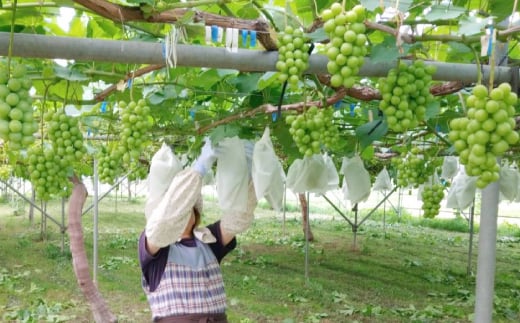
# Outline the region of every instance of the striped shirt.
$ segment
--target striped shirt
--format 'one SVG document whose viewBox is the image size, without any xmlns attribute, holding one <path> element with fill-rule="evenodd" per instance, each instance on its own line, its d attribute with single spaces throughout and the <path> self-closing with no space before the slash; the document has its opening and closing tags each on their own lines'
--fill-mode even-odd
<svg viewBox="0 0 520 323">
<path fill-rule="evenodd" d="M 141 266 L 143 274 L 142 284 L 150 305 L 154 320 L 171 316 L 191 314 L 212 314 L 225 313 L 226 305 L 224 286 L 219 263 L 224 256 L 236 247 L 236 240 L 234 239 L 226 246 L 222 246 L 220 232 L 220 222 L 207 226 L 217 239 L 216 243 L 206 244 L 196 239 L 186 239 L 161 249 L 157 255 L 153 256 L 149 255 L 145 247 L 145 238 L 143 232 L 139 244 L 139 251 Z"/>
</svg>

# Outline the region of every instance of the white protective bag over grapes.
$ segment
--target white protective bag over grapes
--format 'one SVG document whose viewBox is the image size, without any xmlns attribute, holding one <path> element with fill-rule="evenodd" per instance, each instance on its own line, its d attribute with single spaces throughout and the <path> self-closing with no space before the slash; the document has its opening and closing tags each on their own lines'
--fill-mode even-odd
<svg viewBox="0 0 520 323">
<path fill-rule="evenodd" d="M 445 156 L 443 160 L 441 176 L 441 178 L 448 180 L 450 180 L 457 174 L 458 168 L 458 161 L 457 157 L 453 156 Z"/>
<path fill-rule="evenodd" d="M 465 171 L 464 167 L 460 167 L 458 173 L 454 178 L 451 186 L 448 192 L 446 207 L 461 210 L 468 208 L 473 202 L 475 197 L 476 189 L 476 185 L 477 177 L 472 176 L 468 176 Z"/>
<path fill-rule="evenodd" d="M 270 129 L 266 127 L 261 139 L 255 143 L 252 159 L 252 177 L 255 189 L 257 200 L 265 198 L 274 210 L 278 211 L 282 209 L 284 192 L 285 179 L 286 177 L 282 166 L 274 150 L 270 136 Z"/>
<path fill-rule="evenodd" d="M 174 176 L 182 170 L 182 164 L 180 161 L 167 144 L 163 143 L 161 147 L 154 155 L 151 160 L 150 170 L 147 178 L 148 190 L 148 194 L 145 206 L 145 216 L 148 218 L 153 210 L 160 201 L 167 190 Z"/>
<path fill-rule="evenodd" d="M 519 174 L 516 168 L 512 166 L 506 161 L 501 167 L 499 172 L 500 176 L 499 183 L 499 188 L 500 194 L 502 199 L 505 199 L 511 202 L 514 201 L 518 194 L 519 178 Z"/>
<path fill-rule="evenodd" d="M 287 187 L 295 193 L 303 193 L 307 192 L 316 193 L 323 193 L 327 191 L 328 185 L 328 175 L 327 166 L 322 156 L 323 155 L 315 154 L 311 156 L 306 156 L 302 159 L 295 160 L 289 168 L 287 175 Z"/>
<path fill-rule="evenodd" d="M 249 173 L 248 164 L 245 153 L 244 145 L 245 141 L 237 137 L 223 139 L 219 144 L 219 152 L 217 160 L 216 175 L 216 182 L 217 194 L 220 208 L 225 212 L 245 212 L 247 207 L 249 179 Z"/>
<path fill-rule="evenodd" d="M 338 189 L 339 185 L 339 176 L 336 168 L 334 163 L 332 159 L 328 154 L 324 154 L 323 157 L 327 170 L 327 191 L 334 190 Z"/>
<path fill-rule="evenodd" d="M 344 157 L 341 168 L 341 172 L 344 176 L 344 183 L 347 187 L 347 198 L 353 205 L 360 202 L 367 200 L 370 194 L 371 190 L 371 184 L 370 175 L 364 166 L 363 162 L 359 156 L 357 155 L 351 158 Z"/>
<path fill-rule="evenodd" d="M 518 169 L 515 171 L 517 171 L 517 175 L 519 179 L 518 182 L 517 190 L 517 194 L 515 198 L 515 202 L 520 202 L 520 173 Z"/>
<path fill-rule="evenodd" d="M 376 177 L 372 190 L 377 191 L 390 191 L 393 187 L 391 179 L 387 169 L 386 165 L 379 173 Z"/>
</svg>

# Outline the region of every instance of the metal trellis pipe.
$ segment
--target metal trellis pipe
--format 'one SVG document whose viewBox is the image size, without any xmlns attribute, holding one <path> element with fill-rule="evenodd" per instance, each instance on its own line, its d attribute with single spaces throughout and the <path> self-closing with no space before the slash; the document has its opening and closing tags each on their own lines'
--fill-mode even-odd
<svg viewBox="0 0 520 323">
<path fill-rule="evenodd" d="M 153 64 L 164 64 L 163 44 L 158 42 L 113 40 L 24 34 L 14 34 L 12 56 L 17 57 L 51 59 L 66 59 L 80 61 L 98 61 L 120 63 Z M 278 58 L 278 52 L 252 49 L 239 49 L 234 53 L 223 47 L 215 47 L 200 45 L 191 45 L 177 44 L 176 49 L 177 66 L 214 68 L 261 72 L 276 71 L 276 62 Z M 478 68 L 476 64 L 432 62 L 426 62 L 438 68 L 433 79 L 448 81 L 461 81 L 467 83 L 476 83 L 478 75 Z M 361 76 L 372 77 L 385 76 L 390 68 L 395 67 L 395 61 L 381 62 L 372 62 L 367 58 L 360 71 Z M 309 60 L 309 67 L 306 72 L 310 74 L 328 74 L 326 66 L 329 58 L 321 54 L 312 54 Z M 513 76 L 513 71 L 518 74 L 518 70 L 505 66 L 496 66 L 494 70 L 494 80 L 499 83 L 504 82 L 510 82 L 514 79 L 518 79 L 518 75 Z M 0 32 L 0 55 L 8 55 L 10 32 Z M 491 70 L 489 65 L 482 65 L 482 82 L 488 81 Z"/>
</svg>

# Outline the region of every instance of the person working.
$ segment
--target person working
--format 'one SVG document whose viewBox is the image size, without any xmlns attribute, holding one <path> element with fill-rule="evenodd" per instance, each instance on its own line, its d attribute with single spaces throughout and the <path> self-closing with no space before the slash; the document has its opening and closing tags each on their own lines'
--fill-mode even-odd
<svg viewBox="0 0 520 323">
<path fill-rule="evenodd" d="M 224 214 L 220 220 L 203 228 L 199 227 L 202 214 L 202 179 L 215 162 L 218 155 L 208 140 L 193 166 L 183 170 L 176 174 L 160 202 L 147 217 L 146 227 L 139 238 L 139 259 L 142 271 L 142 285 L 151 308 L 153 321 L 182 323 L 187 322 L 227 322 L 226 309 L 226 298 L 220 266 L 221 260 L 236 247 L 236 235 L 248 229 L 252 223 L 257 202 L 252 182 L 249 178 L 249 191 L 246 212 Z M 248 164 L 251 164 L 252 145 L 245 145 L 244 150 Z"/>
</svg>

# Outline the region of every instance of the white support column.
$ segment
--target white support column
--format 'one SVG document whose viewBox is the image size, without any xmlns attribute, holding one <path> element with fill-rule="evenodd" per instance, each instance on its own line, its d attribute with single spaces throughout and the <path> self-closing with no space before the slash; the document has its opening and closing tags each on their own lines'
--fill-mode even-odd
<svg viewBox="0 0 520 323">
<path fill-rule="evenodd" d="M 478 250 L 476 285 L 475 318 L 475 323 L 488 323 L 492 322 L 495 271 L 496 263 L 496 248 L 497 226 L 499 195 L 499 182 L 497 181 L 489 184 L 483 191 L 482 194 Z"/>
</svg>

